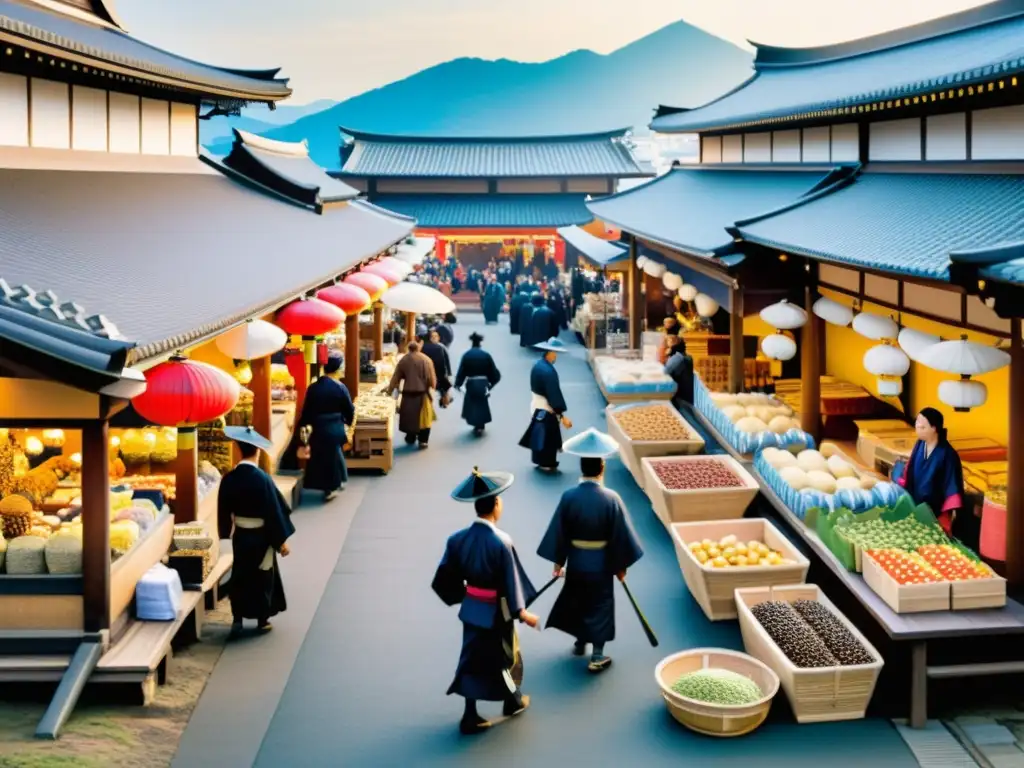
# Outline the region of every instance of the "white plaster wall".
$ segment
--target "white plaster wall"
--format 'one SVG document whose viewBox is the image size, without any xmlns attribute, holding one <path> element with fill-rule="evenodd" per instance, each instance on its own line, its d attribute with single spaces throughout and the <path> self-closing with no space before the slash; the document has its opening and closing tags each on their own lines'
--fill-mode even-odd
<svg viewBox="0 0 1024 768">
<path fill-rule="evenodd" d="M 93 151 L 108 151 L 107 91 L 75 85 L 72 92 L 72 148 L 76 150 Z"/>
<path fill-rule="evenodd" d="M 751 133 L 744 136 L 744 163 L 766 163 L 771 162 L 771 133 Z"/>
<path fill-rule="evenodd" d="M 774 131 L 772 142 L 772 161 L 776 163 L 799 163 L 801 159 L 801 149 L 800 144 L 801 134 L 799 130 Z"/>
<path fill-rule="evenodd" d="M 869 149 L 869 161 L 922 161 L 921 144 L 921 120 L 917 118 L 900 120 L 879 122 L 870 124 Z"/>
<path fill-rule="evenodd" d="M 181 156 L 194 156 L 197 151 L 197 117 L 195 105 L 182 103 L 170 103 L 170 150 L 172 155 Z"/>
<path fill-rule="evenodd" d="M 26 76 L 4 73 L 0 73 L 0 146 L 29 146 L 29 113 L 28 80 Z"/>
<path fill-rule="evenodd" d="M 743 163 L 743 136 L 738 135 L 730 135 L 722 137 L 722 161 L 725 163 Z"/>
<path fill-rule="evenodd" d="M 57 149 L 70 149 L 70 97 L 68 84 L 54 81 L 32 78 L 30 102 L 31 118 L 30 126 L 31 132 L 30 142 L 33 147 Z"/>
<path fill-rule="evenodd" d="M 722 137 L 718 136 L 716 137 L 704 137 L 702 140 L 702 163 L 722 163 Z"/>
<path fill-rule="evenodd" d="M 140 153 L 140 101 L 138 97 L 119 93 L 111 92 L 109 96 L 109 152 L 136 154 Z"/>
<path fill-rule="evenodd" d="M 971 160 L 1011 160 L 1024 159 L 1024 106 L 1011 106 L 972 112 Z"/>
<path fill-rule="evenodd" d="M 143 98 L 141 112 L 141 148 L 143 154 L 156 155 L 165 155 L 170 154 L 170 105 L 168 101 Z"/>
<path fill-rule="evenodd" d="M 855 124 L 843 124 L 831 126 L 831 162 L 857 162 L 859 158 L 859 126 Z"/>
<path fill-rule="evenodd" d="M 967 139 L 966 116 L 964 112 L 944 115 L 930 116 L 926 118 L 926 142 L 925 159 L 929 161 L 962 161 L 967 159 Z"/>
<path fill-rule="evenodd" d="M 827 163 L 831 160 L 830 131 L 828 126 L 809 128 L 803 130 L 803 139 L 802 162 L 809 163 Z"/>
</svg>

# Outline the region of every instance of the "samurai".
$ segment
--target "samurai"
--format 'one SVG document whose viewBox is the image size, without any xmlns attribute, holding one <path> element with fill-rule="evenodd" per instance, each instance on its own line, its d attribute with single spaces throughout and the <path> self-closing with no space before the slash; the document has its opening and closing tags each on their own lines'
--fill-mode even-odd
<svg viewBox="0 0 1024 768">
<path fill-rule="evenodd" d="M 495 277 L 491 277 L 485 290 L 482 295 L 482 309 L 485 319 L 485 323 L 490 324 L 497 323 L 498 319 L 506 300 L 504 288 L 498 282 Z"/>
<path fill-rule="evenodd" d="M 476 469 L 452 494 L 453 500 L 474 505 L 477 517 L 473 523 L 449 537 L 431 587 L 446 605 L 460 605 L 459 618 L 463 625 L 462 647 L 455 675 L 447 693 L 460 695 L 466 700 L 459 731 L 467 735 L 478 734 L 494 724 L 478 713 L 477 701 L 501 701 L 505 718 L 521 714 L 530 705 L 529 697 L 521 692 L 522 666 L 515 620 L 537 629 L 540 620 L 526 608 L 537 592 L 521 565 L 511 537 L 497 526 L 504 511 L 500 494 L 512 485 L 515 477 L 507 472 L 482 473 Z"/>
<path fill-rule="evenodd" d="M 558 471 L 558 453 L 562 447 L 560 425 L 572 429 L 572 423 L 565 414 L 567 407 L 560 388 L 559 377 L 554 365 L 558 353 L 566 351 L 566 345 L 555 337 L 536 345 L 536 349 L 543 351 L 543 357 L 531 368 L 530 383 L 532 396 L 530 406 L 531 418 L 529 426 L 519 442 L 520 447 L 531 449 L 533 463 L 542 471 L 553 473 Z"/>
<path fill-rule="evenodd" d="M 341 381 L 343 358 L 339 355 L 331 354 L 324 368 L 324 375 L 309 386 L 298 421 L 298 426 L 311 428 L 309 439 L 310 457 L 305 469 L 303 485 L 305 489 L 324 492 L 324 501 L 331 501 L 344 488 L 348 478 L 347 465 L 344 458 L 343 449 L 348 440 L 346 425 L 351 425 L 355 418 L 354 404 L 347 386 Z"/>
<path fill-rule="evenodd" d="M 520 338 L 520 346 L 528 348 L 542 339 L 532 340 L 532 317 L 535 306 L 543 303 L 539 292 L 534 285 L 529 285 L 526 289 L 525 299 L 518 311 L 518 326 Z"/>
<path fill-rule="evenodd" d="M 256 620 L 259 632 L 272 630 L 270 618 L 286 610 L 286 601 L 276 555 L 287 557 L 290 552 L 286 542 L 295 532 L 290 508 L 270 476 L 257 466 L 259 449 L 269 452 L 273 447 L 270 441 L 250 427 L 232 426 L 224 428 L 224 434 L 237 443 L 242 458 L 238 465 L 222 477 L 218 493 L 218 520 L 219 538 L 232 540 L 234 560 L 229 590 L 229 596 L 233 618 L 231 634 L 236 637 L 243 629 L 244 619 Z"/>
<path fill-rule="evenodd" d="M 517 284 L 514 290 L 514 294 L 510 302 L 509 314 L 510 324 L 510 331 L 513 335 L 520 334 L 521 330 L 520 325 L 520 315 L 523 305 L 529 302 L 529 295 L 530 288 L 526 283 L 522 282 Z"/>
<path fill-rule="evenodd" d="M 462 417 L 473 429 L 474 437 L 482 435 L 486 425 L 491 422 L 492 417 L 488 402 L 491 390 L 499 383 L 501 376 L 492 356 L 480 346 L 484 336 L 474 331 L 470 336 L 471 348 L 463 356 L 459 364 L 455 382 L 455 389 L 460 390 L 465 384 L 466 392 L 463 402 Z"/>
<path fill-rule="evenodd" d="M 621 497 L 614 491 L 604 487 L 605 458 L 617 452 L 619 447 L 612 438 L 592 428 L 566 442 L 565 452 L 580 456 L 582 478 L 577 486 L 566 491 L 561 498 L 538 550 L 538 555 L 554 564 L 553 577 L 565 576 L 565 583 L 553 607 L 546 626 L 560 630 L 575 638 L 572 655 L 584 657 L 588 643 L 593 646 L 587 669 L 599 674 L 611 665 L 612 659 L 605 654 L 605 645 L 615 639 L 614 592 L 614 577 L 624 582 L 627 570 L 643 556 L 643 550 Z"/>
</svg>

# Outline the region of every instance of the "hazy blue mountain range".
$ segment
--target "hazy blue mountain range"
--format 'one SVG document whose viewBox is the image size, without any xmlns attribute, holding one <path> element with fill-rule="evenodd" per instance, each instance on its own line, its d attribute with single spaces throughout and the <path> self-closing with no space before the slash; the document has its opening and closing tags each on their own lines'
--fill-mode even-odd
<svg viewBox="0 0 1024 768">
<path fill-rule="evenodd" d="M 539 135 L 597 131 L 631 126 L 643 133 L 657 105 L 699 106 L 732 88 L 750 75 L 751 55 L 732 44 L 680 21 L 605 56 L 583 49 L 543 63 L 461 58 L 429 68 L 409 77 L 301 117 L 284 125 L 264 126 L 269 111 L 203 125 L 202 141 L 210 151 L 221 155 L 230 149 L 230 125 L 285 141 L 308 140 L 313 160 L 330 169 L 339 167 L 339 125 L 370 132 L 452 135 Z"/>
</svg>

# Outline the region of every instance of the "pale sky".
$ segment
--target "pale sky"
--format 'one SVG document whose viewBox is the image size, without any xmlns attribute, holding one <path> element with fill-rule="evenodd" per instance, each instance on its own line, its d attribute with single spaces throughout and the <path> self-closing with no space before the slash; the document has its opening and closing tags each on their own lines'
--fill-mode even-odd
<svg viewBox="0 0 1024 768">
<path fill-rule="evenodd" d="M 680 19 L 741 45 L 748 39 L 767 44 L 806 46 L 849 40 L 984 4 L 978 0 L 686 0 L 392 0 L 117 0 L 117 9 L 130 32 L 151 43 L 211 64 L 240 67 L 282 66 L 294 90 L 293 105 L 324 98 L 343 99 L 402 78 L 430 66 L 458 57 L 543 61 L 583 47 L 605 54 Z"/>
</svg>

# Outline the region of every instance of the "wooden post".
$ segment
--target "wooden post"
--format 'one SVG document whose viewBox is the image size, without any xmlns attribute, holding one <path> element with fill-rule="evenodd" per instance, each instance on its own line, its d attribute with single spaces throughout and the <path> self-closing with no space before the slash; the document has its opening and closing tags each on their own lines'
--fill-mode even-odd
<svg viewBox="0 0 1024 768">
<path fill-rule="evenodd" d="M 359 326 L 359 314 L 354 313 L 346 317 L 345 324 L 345 355 L 344 382 L 354 402 L 357 398 L 359 392 L 360 374 L 360 349 Z"/>
<path fill-rule="evenodd" d="M 631 238 L 629 251 L 630 261 L 628 276 L 628 287 L 629 337 L 630 350 L 641 350 L 642 327 L 641 308 L 641 274 L 636 264 L 637 258 L 637 247 L 635 238 Z"/>
<path fill-rule="evenodd" d="M 824 344 L 823 322 L 813 311 L 813 305 L 817 298 L 817 290 L 815 284 L 808 284 L 805 288 L 805 308 L 808 318 L 802 333 L 801 346 L 801 428 L 813 437 L 816 442 L 820 441 L 821 421 L 820 383 L 821 379 L 821 356 L 820 351 Z"/>
<path fill-rule="evenodd" d="M 416 314 L 409 312 L 406 316 L 405 341 L 406 345 L 414 339 L 416 331 Z"/>
<path fill-rule="evenodd" d="M 1007 551 L 1006 560 L 1007 578 L 1015 587 L 1024 584 L 1024 348 L 1022 344 L 1022 319 L 1018 317 L 1011 319 L 1009 391 L 1008 483 L 1007 490 Z"/>
<path fill-rule="evenodd" d="M 108 629 L 110 625 L 110 569 L 111 565 L 109 528 L 110 524 L 109 433 L 107 421 L 91 421 L 82 430 L 82 462 L 81 479 L 83 508 L 87 510 L 82 522 L 83 552 L 83 604 L 84 632 L 97 632 Z"/>
<path fill-rule="evenodd" d="M 199 502 L 198 491 L 198 451 L 196 426 L 179 427 L 177 431 L 177 454 L 175 462 L 175 510 L 174 515 L 176 523 L 196 522 Z"/>
<path fill-rule="evenodd" d="M 253 393 L 253 429 L 268 439 L 273 440 L 272 431 L 271 362 L 269 356 L 250 360 L 250 368 L 252 372 L 252 378 L 248 386 Z M 265 452 L 259 451 L 259 466 L 268 473 L 273 471 L 270 457 Z"/>
<path fill-rule="evenodd" d="M 741 288 L 732 288 L 731 293 L 730 322 L 730 352 L 729 375 L 729 391 L 734 394 L 743 392 L 745 383 L 743 312 L 743 294 Z"/>
<path fill-rule="evenodd" d="M 373 361 L 381 360 L 383 356 L 383 305 L 378 302 L 373 305 Z"/>
</svg>

